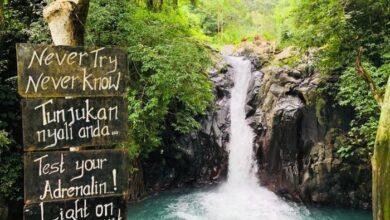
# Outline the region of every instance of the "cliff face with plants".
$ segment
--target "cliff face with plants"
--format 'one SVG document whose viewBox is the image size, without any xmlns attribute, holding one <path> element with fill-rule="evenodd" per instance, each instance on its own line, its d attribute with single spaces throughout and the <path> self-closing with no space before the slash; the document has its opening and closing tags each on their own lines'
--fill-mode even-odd
<svg viewBox="0 0 390 220">
<path fill-rule="evenodd" d="M 255 147 L 259 169 L 259 176 L 260 182 L 279 194 L 294 200 L 320 204 L 330 204 L 368 209 L 371 205 L 370 198 L 371 183 L 370 185 L 370 164 L 363 161 L 356 161 L 352 163 L 342 157 L 338 150 L 341 146 L 338 140 L 347 134 L 351 117 L 351 110 L 346 108 L 334 107 L 335 100 L 321 93 L 320 88 L 331 79 L 323 78 L 314 66 L 317 50 L 311 50 L 301 53 L 297 49 L 291 48 L 272 54 L 264 54 L 270 44 L 258 41 L 253 44 L 247 42 L 238 53 L 252 57 L 254 69 L 252 74 L 254 82 L 248 94 L 248 100 L 247 117 L 256 134 Z M 284 64 L 295 58 L 293 68 Z"/>
<path fill-rule="evenodd" d="M 151 191 L 159 191 L 177 187 L 190 186 L 203 186 L 218 183 L 225 179 L 227 174 L 227 160 L 228 154 L 226 150 L 229 139 L 230 124 L 229 109 L 230 90 L 232 86 L 232 72 L 221 62 L 219 66 L 209 72 L 209 76 L 214 85 L 213 88 L 214 100 L 205 115 L 198 117 L 201 127 L 199 130 L 184 135 L 176 132 L 169 132 L 165 133 L 163 147 L 151 153 L 148 157 L 144 159 L 142 165 L 144 172 L 144 178 L 147 188 Z"/>
</svg>

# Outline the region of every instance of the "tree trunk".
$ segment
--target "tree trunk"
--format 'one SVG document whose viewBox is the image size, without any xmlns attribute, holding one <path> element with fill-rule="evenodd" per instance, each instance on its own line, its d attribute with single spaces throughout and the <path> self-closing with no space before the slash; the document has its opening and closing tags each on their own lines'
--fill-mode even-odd
<svg viewBox="0 0 390 220">
<path fill-rule="evenodd" d="M 376 139 L 373 158 L 372 159 L 373 185 L 372 184 L 373 210 L 373 214 L 374 220 L 390 220 L 390 140 L 389 142 L 390 136 L 390 77 L 387 83 L 385 96 L 383 98 L 381 114 Z"/>
<path fill-rule="evenodd" d="M 71 45 L 69 46 L 83 45 L 84 41 L 85 24 L 88 12 L 89 4 L 89 0 L 58 0 L 49 4 L 44 10 L 43 15 L 46 20 L 48 24 L 50 29 L 53 42 L 56 45 Z"/>
<path fill-rule="evenodd" d="M 146 195 L 146 191 L 144 181 L 143 174 L 142 165 L 139 159 L 137 158 L 135 159 L 131 159 L 131 168 L 129 181 L 129 185 L 128 200 L 131 201 L 136 201 L 145 196 Z"/>
</svg>

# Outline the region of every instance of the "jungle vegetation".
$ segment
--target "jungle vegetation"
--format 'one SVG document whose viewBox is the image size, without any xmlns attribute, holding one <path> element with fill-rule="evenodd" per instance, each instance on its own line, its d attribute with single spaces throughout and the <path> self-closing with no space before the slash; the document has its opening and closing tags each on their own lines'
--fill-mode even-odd
<svg viewBox="0 0 390 220">
<path fill-rule="evenodd" d="M 372 77 L 380 93 L 384 93 L 384 89 L 390 73 L 389 58 L 390 60 L 389 39 L 390 4 L 388 0 L 215 0 L 129 0 L 91 0 L 86 25 L 86 34 L 85 45 L 110 45 L 123 47 L 129 55 L 132 81 L 128 92 L 129 108 L 130 139 L 127 146 L 132 157 L 146 157 L 152 151 L 160 148 L 166 132 L 188 133 L 199 128 L 197 118 L 209 108 L 213 100 L 212 85 L 207 76 L 207 71 L 213 64 L 213 53 L 227 44 L 236 44 L 244 40 L 251 40 L 256 36 L 275 42 L 279 49 L 289 46 L 294 46 L 304 51 L 310 48 L 320 48 L 319 59 L 316 65 L 324 76 L 330 80 L 318 91 L 334 99 L 334 108 L 342 107 L 351 109 L 353 113 L 348 134 L 338 140 L 338 152 L 340 157 L 348 161 L 360 161 L 369 165 L 373 150 L 380 112 L 380 108 L 367 84 L 356 75 L 355 62 L 359 47 L 363 48 L 361 59 L 365 69 Z M 20 99 L 16 91 L 16 66 L 15 43 L 25 42 L 36 43 L 51 43 L 48 28 L 42 17 L 42 10 L 50 2 L 46 0 L 0 0 L 0 187 L 0 201 L 10 201 L 10 205 L 21 206 L 23 198 L 21 124 L 19 103 Z"/>
</svg>

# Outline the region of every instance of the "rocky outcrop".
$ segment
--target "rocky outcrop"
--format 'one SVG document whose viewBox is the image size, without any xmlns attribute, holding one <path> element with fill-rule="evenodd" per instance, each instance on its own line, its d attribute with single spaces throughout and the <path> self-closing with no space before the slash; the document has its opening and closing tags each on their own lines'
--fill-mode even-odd
<svg viewBox="0 0 390 220">
<path fill-rule="evenodd" d="M 230 123 L 229 108 L 230 90 L 233 85 L 232 78 L 232 73 L 226 65 L 222 64 L 219 68 L 210 71 L 210 78 L 214 84 L 214 91 L 215 101 L 206 114 L 199 119 L 201 125 L 201 129 L 188 135 L 184 135 L 172 134 L 166 135 L 165 142 L 162 149 L 151 153 L 148 158 L 144 159 L 142 165 L 144 172 L 144 176 L 146 187 L 149 191 L 156 192 L 176 187 L 213 184 L 222 181 L 227 176 L 227 162 L 228 156 L 226 148 L 229 138 Z"/>
<path fill-rule="evenodd" d="M 324 81 L 313 65 L 315 51 L 309 51 L 300 56 L 294 68 L 283 65 L 282 61 L 296 57 L 298 53 L 291 48 L 274 55 L 260 55 L 247 44 L 238 53 L 244 54 L 252 59 L 253 69 L 252 75 L 253 81 L 248 93 L 247 117 L 249 122 L 257 135 L 254 142 L 259 168 L 259 178 L 262 183 L 275 192 L 291 199 L 311 203 L 339 205 L 366 208 L 370 208 L 370 168 L 366 165 L 345 163 L 338 157 L 335 141 L 339 136 L 347 131 L 350 116 L 348 110 L 332 107 L 331 103 L 335 103 L 335 101 L 322 96 L 317 90 L 320 84 Z"/>
</svg>

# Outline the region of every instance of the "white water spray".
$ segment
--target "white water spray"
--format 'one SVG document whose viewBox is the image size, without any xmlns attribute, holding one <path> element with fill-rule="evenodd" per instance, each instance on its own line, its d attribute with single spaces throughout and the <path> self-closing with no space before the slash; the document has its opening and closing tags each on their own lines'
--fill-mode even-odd
<svg viewBox="0 0 390 220">
<path fill-rule="evenodd" d="M 235 71 L 234 78 L 234 86 L 231 91 L 230 109 L 231 121 L 231 130 L 230 141 L 228 146 L 229 152 L 229 161 L 227 185 L 230 187 L 238 187 L 243 184 L 246 185 L 257 185 L 256 175 L 255 177 L 256 167 L 253 149 L 253 142 L 254 134 L 251 128 L 245 120 L 246 116 L 245 111 L 247 92 L 251 77 L 251 64 L 249 60 L 244 60 L 240 57 L 227 57 L 226 60 L 231 64 Z"/>
<path fill-rule="evenodd" d="M 234 68 L 234 86 L 231 92 L 230 115 L 231 113 L 231 133 L 229 147 L 229 156 L 228 177 L 227 181 L 216 190 L 198 193 L 194 199 L 194 195 L 183 196 L 173 208 L 176 210 L 174 216 L 180 219 L 241 220 L 276 220 L 299 219 L 299 211 L 297 206 L 288 203 L 277 197 L 274 193 L 259 185 L 257 181 L 256 174 L 257 169 L 253 149 L 253 141 L 254 135 L 252 130 L 245 119 L 246 116 L 245 111 L 247 92 L 251 77 L 251 62 L 241 57 L 225 57 L 226 61 Z"/>
</svg>

